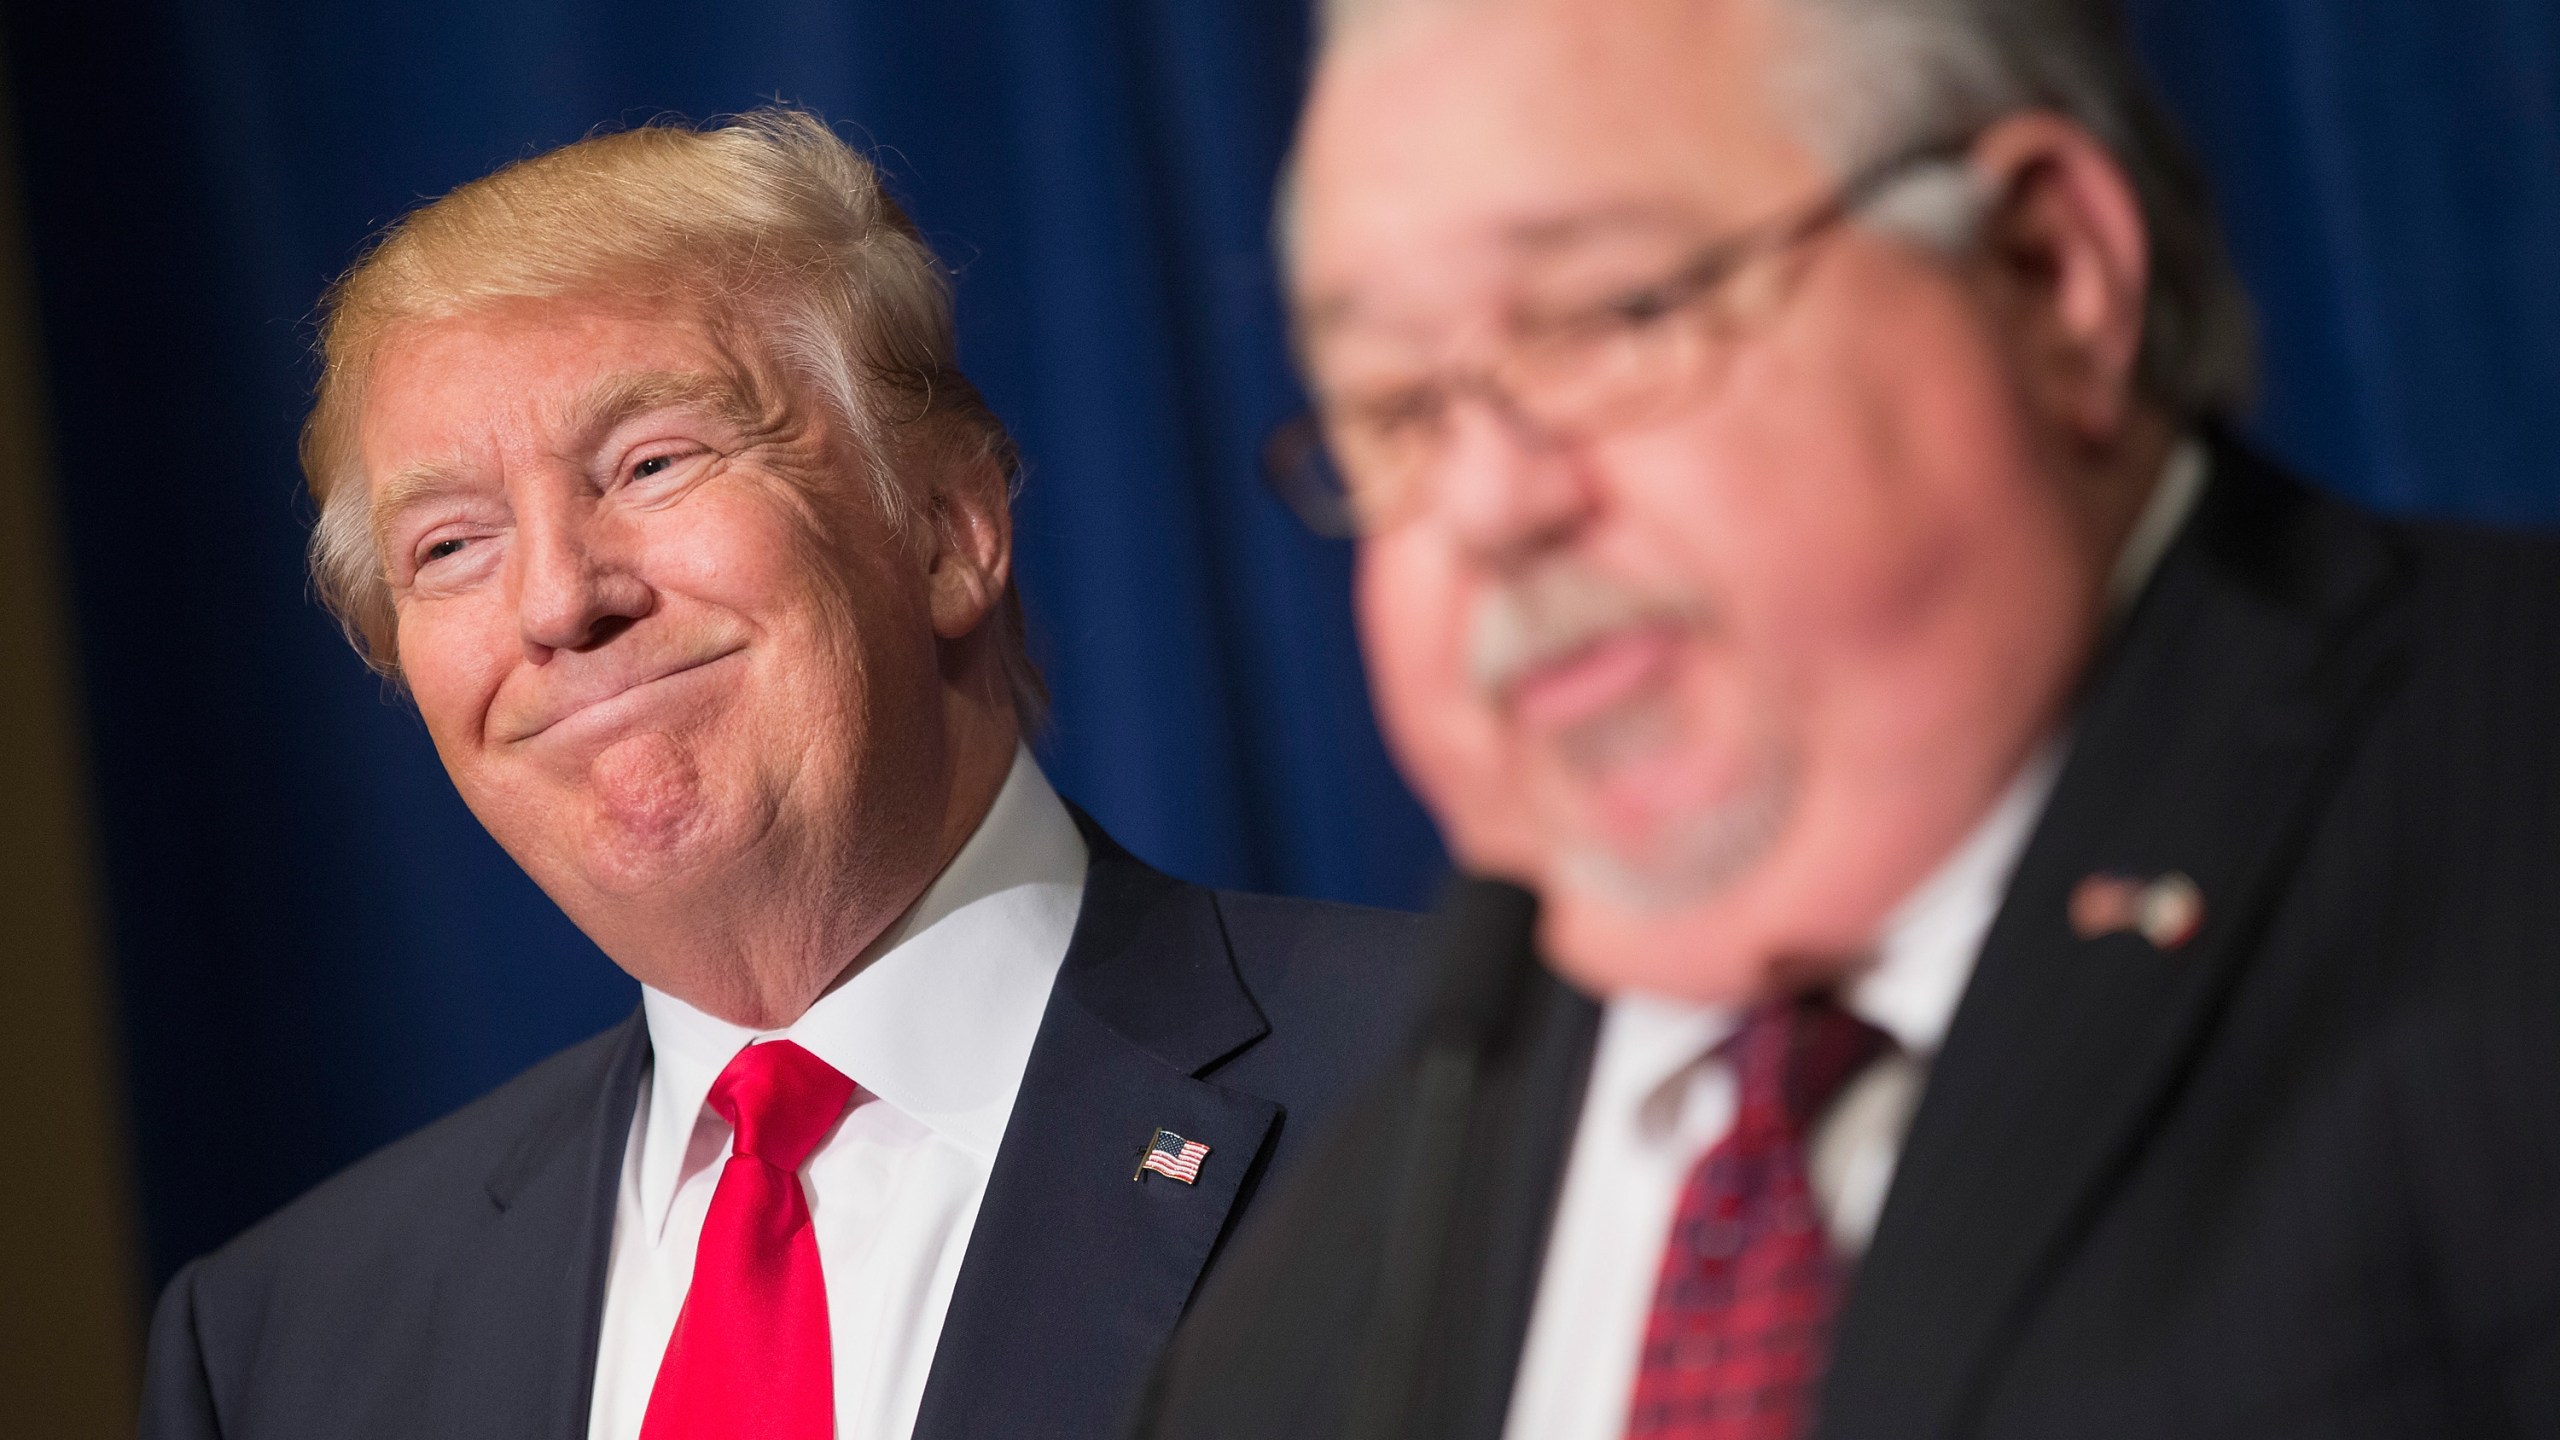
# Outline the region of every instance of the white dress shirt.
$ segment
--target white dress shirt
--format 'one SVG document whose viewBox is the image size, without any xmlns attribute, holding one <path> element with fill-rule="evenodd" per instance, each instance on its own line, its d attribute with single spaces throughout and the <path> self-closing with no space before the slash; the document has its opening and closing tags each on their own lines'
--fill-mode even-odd
<svg viewBox="0 0 2560 1440">
<path fill-rule="evenodd" d="M 839 1440 L 904 1440 L 912 1431 L 951 1294 L 1042 1016 L 1079 912 L 1088 854 L 1080 831 L 1027 752 L 1019 750 L 1004 787 L 971 839 L 881 943 L 876 958 L 783 1030 L 760 1032 L 729 1024 L 651 988 L 642 997 L 654 1057 L 638 1098 L 620 1182 L 588 1435 L 594 1440 L 637 1440 L 663 1354 L 691 1280 L 699 1234 L 729 1149 L 731 1128 L 704 1103 L 715 1078 L 742 1046 L 761 1039 L 790 1038 L 858 1084 L 852 1108 L 802 1169 L 826 1290 Z"/>
<path fill-rule="evenodd" d="M 1729 1130 L 1737 1100 L 1735 1076 L 1719 1049 L 1741 1018 L 1735 1009 L 1626 993 L 1607 1002 L 1506 1424 L 1509 1440 L 1621 1440 L 1663 1255 L 1678 1204 L 1694 1164 Z M 1880 1214 L 1911 1114 L 2021 853 L 2049 798 L 2069 742 L 2058 736 L 2039 748 L 1967 839 L 1885 921 L 1872 964 L 1842 991 L 1844 1007 L 1884 1031 L 1895 1044 L 1847 1086 L 1808 1139 L 1808 1178 L 1835 1249 L 1861 1254 Z M 2109 575 L 2109 602 L 2117 615 L 2129 610 L 2201 493 L 2208 466 L 2202 446 L 2191 440 L 2178 445 Z"/>
</svg>

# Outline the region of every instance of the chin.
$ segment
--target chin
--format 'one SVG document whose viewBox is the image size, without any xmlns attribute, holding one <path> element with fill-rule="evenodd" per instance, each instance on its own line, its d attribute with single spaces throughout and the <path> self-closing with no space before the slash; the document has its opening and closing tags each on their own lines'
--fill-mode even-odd
<svg viewBox="0 0 2560 1440">
<path fill-rule="evenodd" d="M 1632 853 L 1558 845 L 1535 871 L 1541 902 L 1541 943 L 1557 970 L 1596 996 L 1635 991 L 1704 1003 L 1741 1004 L 1775 993 L 1828 986 L 1872 956 L 1876 936 L 1895 902 L 1918 880 L 1877 839 L 1890 828 L 1869 811 L 1817 793 L 1791 770 L 1753 801 L 1740 794 L 1723 807 L 1695 815 L 1665 843 Z"/>
<path fill-rule="evenodd" d="M 625 836 L 589 834 L 577 847 L 575 861 L 582 886 L 593 892 L 627 898 L 646 896 L 669 897 L 691 889 L 697 878 L 720 867 L 692 846 L 634 843 Z"/>
<path fill-rule="evenodd" d="M 637 824 L 608 807 L 591 808 L 569 850 L 581 883 L 591 891 L 623 897 L 646 896 L 659 903 L 674 902 L 730 873 L 745 848 L 741 825 L 705 806 L 652 815 L 648 824 Z"/>
<path fill-rule="evenodd" d="M 1543 841 L 1537 874 L 1633 911 L 1662 911 L 1712 902 L 1763 862 L 1796 813 L 1802 767 L 1795 749 L 1767 728 L 1739 744 L 1715 744 L 1672 705 L 1656 704 L 1630 708 L 1541 747 L 1531 763 L 1544 774 L 1530 822 Z"/>
<path fill-rule="evenodd" d="M 628 736 L 603 748 L 591 763 L 573 802 L 581 818 L 572 851 L 588 885 L 606 893 L 625 894 L 678 884 L 690 875 L 714 870 L 739 848 L 740 817 L 727 813 L 730 787 L 718 783 L 688 746 L 664 732 Z"/>
<path fill-rule="evenodd" d="M 1593 894 L 1629 911 L 1672 911 L 1714 902 L 1761 865 L 1784 832 L 1795 809 L 1796 770 L 1781 757 L 1770 754 L 1743 771 L 1740 782 L 1713 802 L 1663 813 L 1658 804 L 1647 804 L 1632 818 L 1622 809 L 1604 820 L 1585 820 L 1557 849 L 1548 871 L 1562 885 Z"/>
<path fill-rule="evenodd" d="M 1744 755 L 1702 764 L 1697 756 L 1660 755 L 1636 772 L 1597 776 L 1569 768 L 1543 789 L 1543 803 L 1513 811 L 1502 828 L 1511 844 L 1466 847 L 1470 861 L 1495 873 L 1524 874 L 1542 899 L 1542 943 L 1561 972 L 1595 994 L 1639 990 L 1707 1001 L 1735 1000 L 1764 984 L 1763 946 L 1750 941 L 1755 892 L 1766 888 L 1775 854 L 1801 818 L 1802 773 L 1792 749 L 1770 742 Z"/>
<path fill-rule="evenodd" d="M 1608 894 L 1562 882 L 1541 887 L 1540 950 L 1560 974 L 1584 992 L 1603 999 L 1627 993 L 1641 993 L 1707 1004 L 1743 1004 L 1772 986 L 1775 968 L 1766 949 L 1743 940 L 1728 905 L 1709 900 L 1678 907 L 1626 906 Z"/>
</svg>

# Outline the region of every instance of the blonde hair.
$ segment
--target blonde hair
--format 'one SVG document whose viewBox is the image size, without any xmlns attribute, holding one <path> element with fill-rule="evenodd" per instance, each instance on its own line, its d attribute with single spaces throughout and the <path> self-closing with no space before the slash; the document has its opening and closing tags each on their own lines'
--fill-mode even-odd
<svg viewBox="0 0 2560 1440">
<path fill-rule="evenodd" d="M 1018 478 L 1019 456 L 1005 428 L 957 366 L 948 274 L 867 162 L 812 113 L 771 106 L 702 128 L 668 121 L 592 137 L 507 166 L 418 208 L 388 228 L 322 298 L 317 326 L 321 373 L 300 446 L 303 471 L 319 512 L 308 556 L 317 593 L 371 666 L 398 679 L 396 620 L 354 434 L 375 360 L 401 327 L 521 301 L 606 294 L 664 295 L 765 335 L 772 357 L 821 396 L 859 441 L 881 511 L 899 529 L 913 521 L 917 500 L 897 461 L 922 449 L 937 459 L 994 466 L 1009 489 Z M 1047 694 L 1028 652 L 1018 590 L 1009 584 L 996 615 L 1005 678 L 1025 733 L 1037 727 Z"/>
</svg>

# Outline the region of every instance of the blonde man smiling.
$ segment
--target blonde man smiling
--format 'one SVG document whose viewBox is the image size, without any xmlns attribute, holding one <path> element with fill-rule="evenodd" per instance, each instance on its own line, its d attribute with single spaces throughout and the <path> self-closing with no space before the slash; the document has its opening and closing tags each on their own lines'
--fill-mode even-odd
<svg viewBox="0 0 2560 1440">
<path fill-rule="evenodd" d="M 1023 745 L 1041 707 L 1011 573 L 1012 445 L 955 363 L 944 275 L 867 165 L 812 116 L 776 109 L 705 130 L 659 126 L 573 144 L 464 187 L 401 221 L 326 299 L 322 381 L 305 439 L 318 584 L 366 656 L 407 690 L 458 790 L 495 838 L 644 991 L 634 1017 L 336 1178 L 172 1281 L 155 1322 L 143 1433 L 157 1438 L 594 1436 L 594 1440 L 900 1440 L 910 1435 L 1102 1435 L 1113 1425 L 1259 1178 L 1396 1028 L 1407 919 L 1189 887 L 1139 864 L 1057 798 Z"/>
</svg>

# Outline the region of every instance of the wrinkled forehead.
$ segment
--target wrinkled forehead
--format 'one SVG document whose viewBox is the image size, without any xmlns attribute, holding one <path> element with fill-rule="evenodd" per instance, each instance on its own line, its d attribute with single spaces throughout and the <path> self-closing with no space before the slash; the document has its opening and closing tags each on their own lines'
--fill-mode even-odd
<svg viewBox="0 0 2560 1440">
<path fill-rule="evenodd" d="M 769 361 L 712 309 L 665 298 L 573 297 L 509 301 L 406 320 L 383 331 L 367 371 L 357 429 L 363 461 L 378 482 L 387 467 L 459 458 L 459 453 L 496 442 L 570 444 L 643 410 L 683 405 L 747 420 L 771 408 L 780 398 Z"/>
<path fill-rule="evenodd" d="M 1289 215 L 1292 295 L 1302 335 L 1315 338 L 1338 326 L 1447 315 L 1542 267 L 1578 264 L 1593 250 L 1659 247 L 1746 223 L 1818 186 L 1825 172 L 1782 111 L 1786 35 L 1772 0 L 1485 0 L 1469 4 L 1409 4 L 1345 30 L 1323 56 L 1298 141 Z"/>
</svg>

